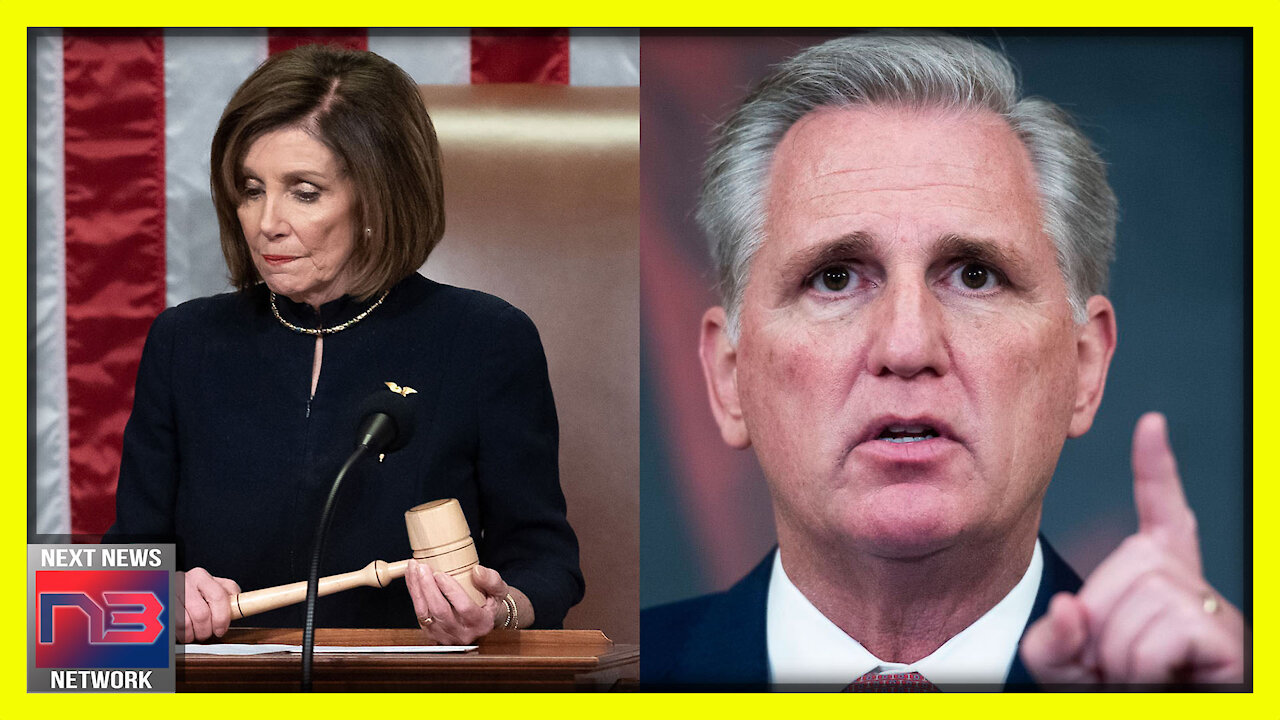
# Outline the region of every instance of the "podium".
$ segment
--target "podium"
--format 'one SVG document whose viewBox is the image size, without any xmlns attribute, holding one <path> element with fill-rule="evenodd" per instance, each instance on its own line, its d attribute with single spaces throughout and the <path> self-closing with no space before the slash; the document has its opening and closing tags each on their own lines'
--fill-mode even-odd
<svg viewBox="0 0 1280 720">
<path fill-rule="evenodd" d="M 481 691 L 561 691 L 626 689 L 634 687 L 639 675 L 639 648 L 635 645 L 616 645 L 598 630 L 496 630 L 478 642 L 479 648 L 463 653 L 316 653 L 312 671 L 313 690 L 318 692 Z M 284 692 L 300 690 L 301 654 L 282 652 L 256 655 L 181 654 L 176 657 L 178 692 Z M 418 629 L 321 629 L 316 630 L 316 646 L 389 646 L 422 645 L 424 637 Z M 302 645 L 302 629 L 232 628 L 217 642 L 229 644 L 277 644 Z"/>
</svg>

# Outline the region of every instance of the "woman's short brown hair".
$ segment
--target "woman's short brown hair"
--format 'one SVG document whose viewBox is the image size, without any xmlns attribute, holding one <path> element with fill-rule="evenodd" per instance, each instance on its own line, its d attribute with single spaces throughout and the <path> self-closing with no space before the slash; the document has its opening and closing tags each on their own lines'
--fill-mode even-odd
<svg viewBox="0 0 1280 720">
<path fill-rule="evenodd" d="M 444 215 L 440 152 L 434 128 L 418 94 L 416 84 L 400 67 L 373 53 L 312 44 L 272 56 L 241 84 L 223 112 L 211 147 L 211 189 L 220 227 L 221 245 L 233 285 L 242 290 L 261 282 L 237 216 L 244 185 L 243 163 L 251 144 L 266 133 L 285 128 L 302 128 L 330 149 L 351 181 L 357 196 L 354 221 L 356 230 L 351 258 L 352 296 L 364 299 L 387 288 L 419 269 L 444 233 Z"/>
</svg>

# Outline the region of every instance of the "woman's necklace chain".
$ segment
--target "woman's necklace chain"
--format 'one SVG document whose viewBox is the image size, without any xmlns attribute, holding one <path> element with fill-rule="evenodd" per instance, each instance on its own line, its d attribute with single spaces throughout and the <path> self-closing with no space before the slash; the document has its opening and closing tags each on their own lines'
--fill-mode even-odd
<svg viewBox="0 0 1280 720">
<path fill-rule="evenodd" d="M 385 290 L 375 303 L 353 318 L 339 325 L 327 328 L 314 329 L 301 327 L 290 323 L 281 316 L 276 303 L 276 293 L 270 292 L 270 303 L 271 309 L 276 319 L 287 328 L 298 333 L 316 336 L 330 335 L 341 331 L 361 321 L 383 302 L 389 294 L 389 290 Z"/>
</svg>

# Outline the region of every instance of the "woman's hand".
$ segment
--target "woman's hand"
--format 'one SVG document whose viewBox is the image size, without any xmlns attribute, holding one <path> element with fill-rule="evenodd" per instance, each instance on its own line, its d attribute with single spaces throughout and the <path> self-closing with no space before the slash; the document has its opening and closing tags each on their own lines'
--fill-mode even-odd
<svg viewBox="0 0 1280 720">
<path fill-rule="evenodd" d="M 184 609 L 182 623 L 177 634 L 182 643 L 207 640 L 211 635 L 220 637 L 228 630 L 231 619 L 230 596 L 241 592 L 238 584 L 230 579 L 215 577 L 202 568 L 196 567 L 184 573 Z"/>
<path fill-rule="evenodd" d="M 425 565 L 410 560 L 405 578 L 420 626 L 434 645 L 470 645 L 506 621 L 507 611 L 503 599 L 508 593 L 517 601 L 520 625 L 525 626 L 532 622 L 532 609 L 522 592 L 507 585 L 497 571 L 479 565 L 473 570 L 472 579 L 475 586 L 485 597 L 483 605 L 477 605 L 455 579 L 446 573 L 432 571 Z"/>
</svg>

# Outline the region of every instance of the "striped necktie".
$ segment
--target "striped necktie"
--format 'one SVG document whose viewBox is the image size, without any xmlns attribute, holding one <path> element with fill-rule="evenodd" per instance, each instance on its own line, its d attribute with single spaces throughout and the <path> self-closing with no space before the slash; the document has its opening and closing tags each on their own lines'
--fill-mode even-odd
<svg viewBox="0 0 1280 720">
<path fill-rule="evenodd" d="M 873 672 L 869 672 L 858 678 L 844 688 L 843 692 L 871 692 L 894 693 L 939 692 L 938 688 L 919 673 L 914 672 L 877 674 Z"/>
</svg>

